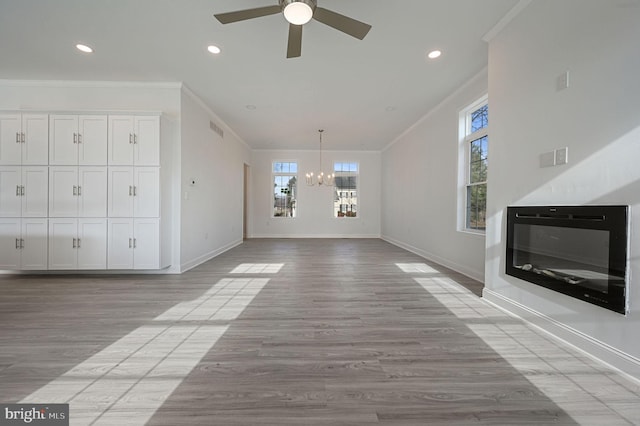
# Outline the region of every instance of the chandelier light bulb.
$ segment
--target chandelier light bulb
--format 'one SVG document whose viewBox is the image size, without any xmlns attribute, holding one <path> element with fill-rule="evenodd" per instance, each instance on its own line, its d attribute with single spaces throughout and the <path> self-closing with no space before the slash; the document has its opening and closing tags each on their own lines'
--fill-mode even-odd
<svg viewBox="0 0 640 426">
<path fill-rule="evenodd" d="M 311 7 L 307 4 L 303 2 L 297 1 L 289 4 L 285 7 L 283 12 L 286 20 L 290 23 L 296 25 L 303 25 L 309 22 L 313 15 L 313 11 Z"/>
</svg>

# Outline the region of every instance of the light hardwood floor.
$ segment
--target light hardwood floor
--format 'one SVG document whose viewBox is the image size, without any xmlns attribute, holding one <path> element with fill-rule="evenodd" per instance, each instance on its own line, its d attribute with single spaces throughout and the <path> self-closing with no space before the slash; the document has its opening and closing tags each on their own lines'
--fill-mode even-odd
<svg viewBox="0 0 640 426">
<path fill-rule="evenodd" d="M 521 425 L 640 425 L 640 386 L 540 331 L 496 309 L 478 297 L 481 284 L 377 239 L 289 239 L 285 240 L 252 240 L 182 275 L 62 276 L 0 276 L 0 402 L 70 402 L 72 425 L 94 424 L 117 425 L 446 425 L 486 424 Z"/>
</svg>

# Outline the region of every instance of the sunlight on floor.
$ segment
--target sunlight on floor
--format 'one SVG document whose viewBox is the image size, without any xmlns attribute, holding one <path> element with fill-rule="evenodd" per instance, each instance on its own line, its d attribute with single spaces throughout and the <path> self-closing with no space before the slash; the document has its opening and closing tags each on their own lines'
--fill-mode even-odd
<svg viewBox="0 0 640 426">
<path fill-rule="evenodd" d="M 638 424 L 640 417 L 640 404 L 637 395 L 638 385 L 601 363 L 596 361 L 540 330 L 526 324 L 491 305 L 474 295 L 450 278 L 436 277 L 414 279 L 456 316 L 466 321 L 467 326 L 499 355 L 506 360 L 535 386 L 581 425 L 623 425 Z M 603 375 L 608 379 L 609 383 L 602 386 Z"/>
<path fill-rule="evenodd" d="M 21 403 L 34 403 L 44 401 L 51 403 L 70 403 L 70 425 L 144 425 L 228 329 L 228 322 L 237 318 L 270 280 L 266 278 L 226 278 L 219 281 L 197 299 L 179 303 L 152 320 L 156 322 L 138 328 L 22 400 Z M 240 266 L 233 271 L 240 270 L 244 273 L 277 273 L 283 264 L 253 264 Z M 202 325 L 196 321 L 214 321 L 227 323 L 212 325 Z"/>
<path fill-rule="evenodd" d="M 440 273 L 437 270 L 423 263 L 395 263 L 403 272 L 408 273 Z"/>
<path fill-rule="evenodd" d="M 193 326 L 181 325 L 159 326 L 142 326 L 25 398 L 21 402 L 31 402 L 70 403 L 70 425 L 97 424 L 144 424 L 223 334 L 228 326 Z M 127 418 L 126 422 L 117 420 L 121 416 Z"/>
<path fill-rule="evenodd" d="M 156 321 L 187 321 L 210 320 L 235 320 L 267 283 L 269 279 L 238 278 L 240 279 L 222 279 L 199 298 L 191 301 L 179 303 L 154 319 Z"/>
<path fill-rule="evenodd" d="M 229 273 L 233 274 L 273 274 L 278 273 L 285 264 L 254 264 L 248 263 L 246 264 L 242 264 L 238 266 Z"/>
</svg>

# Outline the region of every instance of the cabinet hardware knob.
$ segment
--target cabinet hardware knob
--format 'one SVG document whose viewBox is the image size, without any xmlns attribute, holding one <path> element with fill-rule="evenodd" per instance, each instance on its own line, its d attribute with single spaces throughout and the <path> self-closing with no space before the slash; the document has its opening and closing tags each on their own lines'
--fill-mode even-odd
<svg viewBox="0 0 640 426">
<path fill-rule="evenodd" d="M 74 185 L 73 188 L 73 195 L 76 196 L 78 195 L 77 186 Z"/>
<path fill-rule="evenodd" d="M 25 194 L 25 187 L 23 184 L 21 187 L 20 193 L 22 193 L 19 195 L 24 196 Z"/>
<path fill-rule="evenodd" d="M 18 249 L 20 248 L 20 239 L 16 238 L 16 243 L 15 248 Z"/>
<path fill-rule="evenodd" d="M 24 239 L 20 239 L 20 248 L 23 249 L 24 249 Z"/>
<path fill-rule="evenodd" d="M 81 240 L 79 237 L 77 240 L 77 248 L 81 248 Z"/>
<path fill-rule="evenodd" d="M 132 248 L 132 238 L 129 238 L 129 248 Z"/>
<path fill-rule="evenodd" d="M 82 135 L 78 133 L 77 138 L 77 142 L 78 144 L 82 143 Z"/>
<path fill-rule="evenodd" d="M 135 237 L 133 240 L 133 248 L 135 249 L 137 245 L 137 240 Z"/>
<path fill-rule="evenodd" d="M 76 144 L 77 144 L 77 135 L 75 132 L 73 135 L 73 143 Z"/>
<path fill-rule="evenodd" d="M 21 137 L 19 132 L 16 132 L 16 143 L 20 143 L 21 141 Z"/>
<path fill-rule="evenodd" d="M 133 189 L 133 196 L 137 196 L 137 188 L 134 184 Z"/>
<path fill-rule="evenodd" d="M 72 248 L 76 248 L 76 238 L 73 238 Z"/>
<path fill-rule="evenodd" d="M 81 193 L 81 186 L 78 186 L 77 189 L 77 195 L 79 196 L 83 195 Z"/>
<path fill-rule="evenodd" d="M 129 196 L 130 196 L 134 195 L 132 193 L 132 187 L 130 184 L 129 189 Z"/>
<path fill-rule="evenodd" d="M 133 142 L 133 136 L 130 132 L 129 137 L 129 143 L 132 144 Z"/>
<path fill-rule="evenodd" d="M 16 187 L 16 196 L 20 196 L 20 187 L 18 184 Z"/>
<path fill-rule="evenodd" d="M 24 143 L 26 142 L 25 134 L 23 131 L 21 138 L 21 142 Z"/>
</svg>

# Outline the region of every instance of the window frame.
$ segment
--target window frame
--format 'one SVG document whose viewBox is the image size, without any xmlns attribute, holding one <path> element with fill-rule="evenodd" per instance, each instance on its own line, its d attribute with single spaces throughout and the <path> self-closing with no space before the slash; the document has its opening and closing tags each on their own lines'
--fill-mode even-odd
<svg viewBox="0 0 640 426">
<path fill-rule="evenodd" d="M 333 163 L 334 185 L 332 204 L 332 218 L 342 220 L 342 219 L 357 220 L 361 217 L 360 204 L 360 165 L 359 161 L 334 161 Z M 338 164 L 342 165 L 346 164 L 355 165 L 356 170 L 354 171 L 356 179 L 355 192 L 355 204 L 351 204 L 355 207 L 355 216 L 351 216 L 346 214 L 339 216 L 338 214 L 341 209 L 342 204 L 337 204 L 335 197 L 337 196 L 341 198 L 354 198 L 352 197 L 343 197 L 339 195 L 340 191 L 337 185 L 337 173 L 344 172 L 344 170 L 336 170 Z M 336 205 L 340 206 L 336 209 Z M 350 170 L 346 172 L 353 172 Z"/>
<path fill-rule="evenodd" d="M 476 182 L 471 182 L 471 161 L 472 157 L 471 148 L 472 143 L 483 138 L 487 137 L 487 152 L 489 151 L 489 143 L 490 123 L 478 130 L 471 132 L 471 128 L 472 122 L 471 117 L 472 113 L 483 107 L 489 106 L 488 95 L 486 94 L 470 104 L 461 111 L 459 115 L 459 139 L 458 172 L 458 216 L 457 225 L 458 231 L 466 233 L 481 235 L 486 235 L 486 229 L 472 228 L 468 226 L 468 191 L 471 187 L 483 185 L 487 188 L 487 177 L 484 181 Z M 489 168 L 489 155 L 487 154 L 487 175 Z M 485 205 L 485 221 L 486 219 L 486 203 Z"/>
<path fill-rule="evenodd" d="M 271 192 L 270 201 L 271 219 L 281 219 L 294 220 L 298 217 L 298 213 L 299 169 L 299 162 L 296 160 L 273 160 L 271 166 Z M 295 187 L 295 191 L 293 199 L 295 206 L 291 207 L 292 211 L 292 216 L 277 216 L 276 213 L 275 199 L 274 198 L 276 194 L 274 190 L 276 183 L 276 177 L 283 177 L 295 177 L 296 186 Z M 296 172 L 276 172 L 276 164 L 295 164 L 296 168 Z"/>
</svg>

